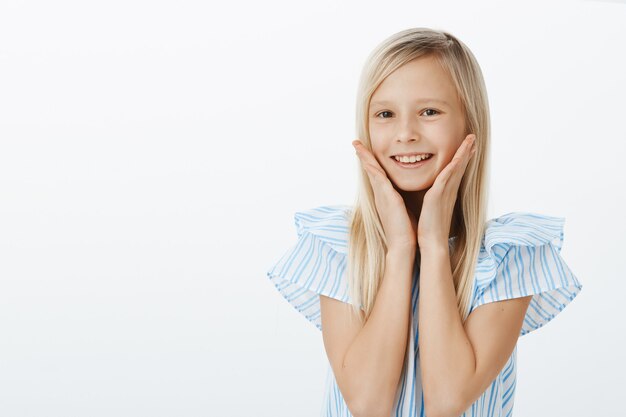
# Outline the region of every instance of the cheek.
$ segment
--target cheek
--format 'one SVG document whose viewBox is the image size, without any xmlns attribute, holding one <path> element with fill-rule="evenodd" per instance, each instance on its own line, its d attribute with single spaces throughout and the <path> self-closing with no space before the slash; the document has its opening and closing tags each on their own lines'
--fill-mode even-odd
<svg viewBox="0 0 626 417">
<path fill-rule="evenodd" d="M 389 157 L 385 157 L 384 150 L 378 150 L 374 147 L 372 153 L 374 157 L 378 163 L 379 167 L 385 172 L 389 178 L 392 173 L 393 161 Z"/>
<path fill-rule="evenodd" d="M 371 146 L 372 149 L 371 152 L 375 158 L 376 158 L 379 163 L 379 164 L 384 161 L 384 156 L 388 151 L 388 150 L 384 142 L 380 140 L 377 140 L 377 138 L 370 136 Z"/>
<path fill-rule="evenodd" d="M 451 162 L 456 152 L 456 148 L 452 148 L 448 147 L 449 148 L 440 149 L 437 156 L 436 165 L 435 169 L 437 175 Z"/>
<path fill-rule="evenodd" d="M 379 165 L 386 171 L 387 171 L 386 166 L 388 161 L 386 161 L 385 157 L 379 152 L 374 152 L 373 154 Z"/>
<path fill-rule="evenodd" d="M 457 152 L 462 143 L 462 139 L 456 139 L 454 140 L 450 140 L 446 146 L 441 149 L 441 152 L 442 160 L 446 161 L 446 163 L 450 162 L 453 158 Z"/>
<path fill-rule="evenodd" d="M 456 149 L 447 149 L 442 155 L 442 161 L 444 161 L 447 163 L 449 163 L 451 161 L 454 156 L 456 152 Z"/>
</svg>

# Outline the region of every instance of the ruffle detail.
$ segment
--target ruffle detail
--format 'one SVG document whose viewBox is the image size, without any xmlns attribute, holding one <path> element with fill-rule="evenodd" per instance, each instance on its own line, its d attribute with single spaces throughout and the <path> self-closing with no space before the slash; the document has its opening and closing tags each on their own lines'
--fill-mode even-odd
<svg viewBox="0 0 626 417">
<path fill-rule="evenodd" d="M 486 303 L 533 295 L 525 317 L 520 337 L 546 324 L 565 308 L 581 291 L 582 285 L 563 259 L 560 254 L 563 243 L 565 218 L 526 212 L 510 212 L 487 222 L 476 272 L 472 310 Z"/>
<path fill-rule="evenodd" d="M 347 224 L 351 210 L 351 206 L 345 205 L 332 205 L 330 206 L 321 206 L 302 211 L 299 211 L 294 214 L 294 221 L 299 239 L 306 233 L 310 233 L 314 235 L 323 242 L 331 246 L 335 251 L 347 254 L 347 247 L 348 243 L 347 232 Z"/>
<path fill-rule="evenodd" d="M 288 250 L 267 272 L 267 276 L 273 283 L 279 292 L 291 305 L 320 330 L 322 329 L 319 295 L 323 295 L 351 304 L 346 275 L 347 267 L 347 247 L 348 243 L 350 206 L 341 205 L 321 206 L 306 210 L 295 212 L 294 218 L 298 239 L 295 245 Z"/>
<path fill-rule="evenodd" d="M 527 212 L 510 212 L 488 221 L 486 227 L 484 239 L 484 246 L 491 256 L 495 258 L 500 258 L 499 254 L 501 251 L 493 247 L 500 244 L 510 248 L 511 245 L 528 246 L 538 246 L 550 243 L 560 251 L 562 247 L 564 234 L 563 231 L 565 218 L 545 215 Z"/>
</svg>

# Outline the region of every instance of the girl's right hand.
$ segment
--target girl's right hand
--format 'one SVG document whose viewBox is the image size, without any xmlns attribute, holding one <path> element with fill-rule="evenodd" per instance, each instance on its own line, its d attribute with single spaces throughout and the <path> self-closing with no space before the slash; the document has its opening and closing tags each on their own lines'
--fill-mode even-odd
<svg viewBox="0 0 626 417">
<path fill-rule="evenodd" d="M 363 167 L 367 173 L 374 192 L 376 208 L 382 223 L 387 243 L 388 250 L 393 249 L 415 249 L 417 245 L 417 222 L 415 216 L 407 209 L 403 198 L 396 190 L 387 175 L 374 156 L 359 140 L 354 140 L 352 143 Z"/>
</svg>

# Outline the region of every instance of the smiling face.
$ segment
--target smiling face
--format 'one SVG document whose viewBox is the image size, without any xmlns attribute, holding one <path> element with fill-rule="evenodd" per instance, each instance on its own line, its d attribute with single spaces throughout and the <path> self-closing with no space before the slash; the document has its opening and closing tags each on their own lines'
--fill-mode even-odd
<svg viewBox="0 0 626 417">
<path fill-rule="evenodd" d="M 373 154 L 396 187 L 404 191 L 419 191 L 426 190 L 432 186 L 437 176 L 452 159 L 465 137 L 465 119 L 463 106 L 457 94 L 452 80 L 431 55 L 415 59 L 400 67 L 387 77 L 375 91 L 370 102 L 369 117 L 369 131 Z M 401 154 L 422 154 L 431 153 L 431 157 L 417 165 L 401 164 L 392 157 Z"/>
</svg>

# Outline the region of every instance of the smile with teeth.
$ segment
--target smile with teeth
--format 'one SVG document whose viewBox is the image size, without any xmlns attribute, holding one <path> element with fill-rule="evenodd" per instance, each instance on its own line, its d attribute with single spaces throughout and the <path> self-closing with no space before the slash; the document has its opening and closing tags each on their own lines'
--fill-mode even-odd
<svg viewBox="0 0 626 417">
<path fill-rule="evenodd" d="M 433 154 L 419 154 L 421 155 L 401 156 L 393 156 L 394 159 L 399 162 L 406 163 L 413 163 L 430 158 Z"/>
</svg>

